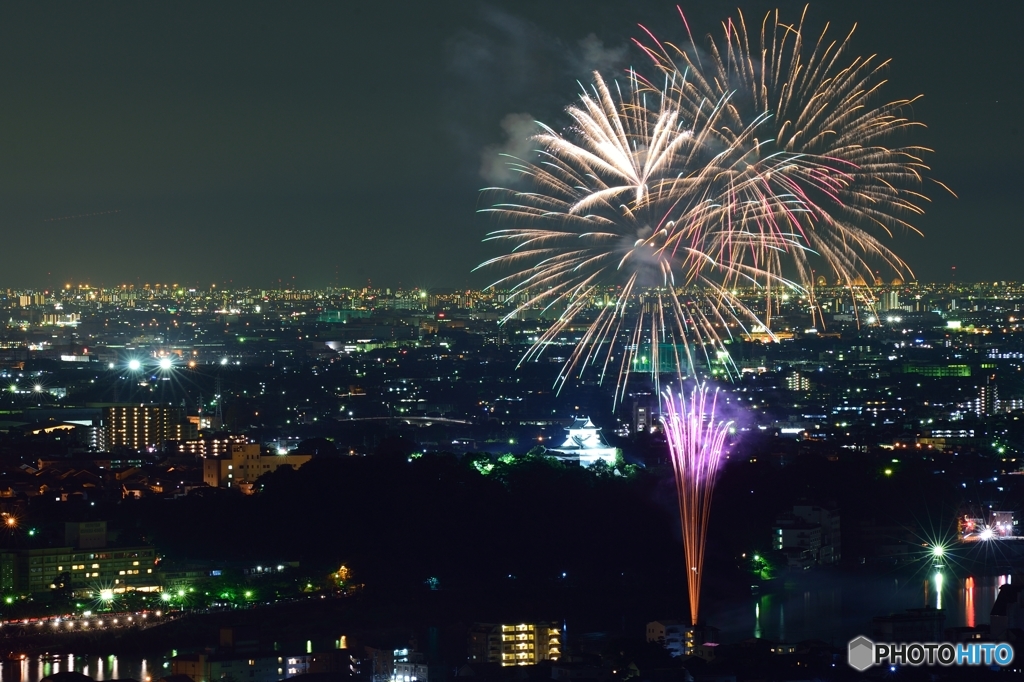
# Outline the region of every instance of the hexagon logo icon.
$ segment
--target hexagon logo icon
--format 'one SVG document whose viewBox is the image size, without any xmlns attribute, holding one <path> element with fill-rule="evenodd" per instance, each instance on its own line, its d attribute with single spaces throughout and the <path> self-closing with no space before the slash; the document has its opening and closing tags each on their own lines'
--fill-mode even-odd
<svg viewBox="0 0 1024 682">
<path fill-rule="evenodd" d="M 873 665 L 874 661 L 874 643 L 862 635 L 850 641 L 848 647 L 848 661 L 849 665 L 858 671 L 862 672 Z"/>
</svg>

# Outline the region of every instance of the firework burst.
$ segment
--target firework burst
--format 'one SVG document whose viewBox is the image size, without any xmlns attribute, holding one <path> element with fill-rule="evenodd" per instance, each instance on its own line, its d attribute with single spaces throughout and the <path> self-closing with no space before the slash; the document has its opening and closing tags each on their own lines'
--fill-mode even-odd
<svg viewBox="0 0 1024 682">
<path fill-rule="evenodd" d="M 892 138 L 917 125 L 902 114 L 914 100 L 878 101 L 887 62 L 847 55 L 850 37 L 829 42 L 826 28 L 815 42 L 804 41 L 803 24 L 783 24 L 776 13 L 767 14 L 753 40 L 742 15 L 725 22 L 723 39 L 708 38 L 708 51 L 699 51 L 691 36 L 688 48 L 658 41 L 650 31 L 637 45 L 652 59 L 657 80 L 629 71 L 623 87 L 595 74 L 593 87 L 566 111 L 573 124 L 563 134 L 539 123 L 535 158 L 509 160 L 526 189 L 486 188 L 496 202 L 485 211 L 507 224 L 487 237 L 510 245 L 510 251 L 481 265 L 510 271 L 491 286 L 510 289 L 515 304 L 505 321 L 538 309 L 555 320 L 535 340 L 523 360 L 535 359 L 551 345 L 573 346 L 555 384 L 559 386 L 595 366 L 601 379 L 616 376 L 616 401 L 622 397 L 630 373 L 640 370 L 650 373 L 657 389 L 659 373 L 696 374 L 697 363 L 732 368 L 724 341 L 753 324 L 768 331 L 779 294 L 796 293 L 814 299 L 816 271 L 851 290 L 855 304 L 873 297 L 855 290 L 875 284 L 874 265 L 883 264 L 902 277 L 910 268 L 882 241 L 898 229 L 916 230 L 909 221 L 923 212 L 924 147 L 891 145 Z"/>
<path fill-rule="evenodd" d="M 622 391 L 630 373 L 642 369 L 656 377 L 667 368 L 682 376 L 692 371 L 696 354 L 709 365 L 713 358 L 729 358 L 721 341 L 757 318 L 732 292 L 737 285 L 790 284 L 757 263 L 736 257 L 735 251 L 802 247 L 788 235 L 777 233 L 775 243 L 746 230 L 747 221 L 767 220 L 793 209 L 791 198 L 766 195 L 755 201 L 736 189 L 761 181 L 749 172 L 747 155 L 733 148 L 724 153 L 715 128 L 726 109 L 718 103 L 684 117 L 670 93 L 678 84 L 668 78 L 659 92 L 631 73 L 625 93 L 596 74 L 592 91 L 582 93 L 580 104 L 566 109 L 574 124 L 565 136 L 539 123 L 537 160 L 510 159 L 510 166 L 521 174 L 528 190 L 486 188 L 499 199 L 486 211 L 512 226 L 492 232 L 487 239 L 511 243 L 511 252 L 480 265 L 513 270 L 491 286 L 509 288 L 519 299 L 506 320 L 536 308 L 552 311 L 557 319 L 537 339 L 523 360 L 538 357 L 549 345 L 566 341 L 574 346 L 556 382 L 559 386 L 591 365 L 599 367 L 600 378 L 614 374 Z"/>
<path fill-rule="evenodd" d="M 763 194 L 791 198 L 799 208 L 785 213 L 746 215 L 748 231 L 776 241 L 780 233 L 799 242 L 804 248 L 772 250 L 770 259 L 757 265 L 776 274 L 784 271 L 801 284 L 812 284 L 815 268 L 844 287 L 871 286 L 875 280 L 871 265 L 883 263 L 901 278 L 911 270 L 882 240 L 897 230 L 918 231 L 909 220 L 921 215 L 927 198 L 920 190 L 928 167 L 923 163 L 924 147 L 890 144 L 909 129 L 919 125 L 903 115 L 915 99 L 880 100 L 887 62 L 871 57 L 847 57 L 853 31 L 837 41 L 829 38 L 827 25 L 815 41 L 804 38 L 805 9 L 797 25 L 782 23 L 777 10 L 766 15 L 753 36 L 741 12 L 724 22 L 721 38 L 707 37 L 706 50 L 699 49 L 680 10 L 689 39 L 687 47 L 661 41 L 644 27 L 648 40 L 635 42 L 670 79 L 674 105 L 686 116 L 707 108 L 709 104 L 725 102 L 713 131 L 723 149 L 744 154 L 759 182 L 736 188 L 757 203 Z"/>
<path fill-rule="evenodd" d="M 663 424 L 668 442 L 676 481 L 685 557 L 687 562 L 687 583 L 692 626 L 697 624 L 706 538 L 713 491 L 726 440 L 732 422 L 716 417 L 718 391 L 711 392 L 705 383 L 694 386 L 688 402 L 683 392 L 674 397 L 670 391 L 663 395 Z"/>
</svg>

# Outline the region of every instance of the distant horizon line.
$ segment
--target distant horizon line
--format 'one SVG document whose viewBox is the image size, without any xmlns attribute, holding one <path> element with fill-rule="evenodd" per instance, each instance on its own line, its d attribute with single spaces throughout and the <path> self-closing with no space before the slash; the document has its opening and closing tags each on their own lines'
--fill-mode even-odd
<svg viewBox="0 0 1024 682">
<path fill-rule="evenodd" d="M 482 287 L 462 286 L 437 286 L 373 285 L 371 281 L 364 285 L 351 285 L 333 284 L 322 286 L 304 286 L 281 283 L 277 286 L 238 284 L 228 281 L 206 285 L 183 283 L 122 283 L 112 286 L 103 284 L 97 285 L 86 283 L 67 283 L 62 287 L 16 286 L 2 285 L 0 291 L 13 292 L 55 293 L 59 291 L 154 291 L 158 290 L 188 292 L 211 291 L 219 289 L 224 291 L 309 292 L 344 291 L 404 291 L 429 292 L 433 291 L 498 292 L 511 292 L 511 289 L 493 289 L 489 286 Z M 1024 286 L 1024 280 L 929 281 L 912 280 L 904 282 L 877 283 L 870 285 L 861 283 L 845 284 L 815 284 L 812 288 L 845 290 L 854 289 L 871 289 L 914 288 L 940 286 L 947 287 L 960 287 L 981 286 L 990 288 Z M 763 287 L 734 287 L 728 288 L 738 291 L 764 291 Z M 610 284 L 598 287 L 603 290 L 622 288 L 621 284 Z M 697 285 L 675 287 L 679 289 L 704 288 Z M 647 286 L 644 290 L 669 288 L 664 286 Z M 786 287 L 779 287 L 781 294 Z"/>
</svg>

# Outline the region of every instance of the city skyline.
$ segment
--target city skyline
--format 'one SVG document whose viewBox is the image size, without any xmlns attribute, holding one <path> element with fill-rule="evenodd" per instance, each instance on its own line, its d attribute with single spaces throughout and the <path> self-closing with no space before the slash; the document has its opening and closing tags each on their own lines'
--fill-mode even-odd
<svg viewBox="0 0 1024 682">
<path fill-rule="evenodd" d="M 0 3 L 0 225 L 12 235 L 0 279 L 0 681 L 295 682 L 679 682 L 854 679 L 856 671 L 912 679 L 925 649 L 933 680 L 986 679 L 1024 671 L 1011 654 L 1024 648 L 1024 295 L 1022 222 L 1013 197 L 1022 183 L 1024 71 L 1017 38 L 1024 2 L 964 7 L 922 0 L 807 5 L 805 0 L 709 0 L 439 0 L 433 3 L 88 1 Z M 997 670 L 931 665 L 936 654 L 992 654 Z"/>
<path fill-rule="evenodd" d="M 0 219 L 9 231 L 53 244 L 45 254 L 8 262 L 0 286 L 54 287 L 64 281 L 227 281 L 255 287 L 294 280 L 301 287 L 377 285 L 475 288 L 488 283 L 469 271 L 494 252 L 480 242 L 489 227 L 476 213 L 497 152 L 508 148 L 524 116 L 564 125 L 563 108 L 593 67 L 612 77 L 641 59 L 629 43 L 644 22 L 669 40 L 682 32 L 673 6 L 651 2 L 615 5 L 560 4 L 454 1 L 405 9 L 310 4 L 297 12 L 270 4 L 249 6 L 243 15 L 230 5 L 75 7 L 53 16 L 42 6 L 5 6 L 0 57 L 13 66 L 4 77 L 9 102 L 0 113 Z M 1023 97 L 1011 43 L 1017 5 L 1002 7 L 1001 19 L 916 2 L 809 8 L 808 21 L 813 29 L 830 20 L 837 34 L 858 24 L 851 43 L 857 52 L 893 59 L 889 92 L 925 96 L 913 105 L 912 119 L 929 125 L 915 141 L 935 149 L 932 176 L 951 186 L 960 199 L 932 191 L 933 202 L 918 223 L 925 237 L 897 235 L 892 244 L 922 281 L 942 281 L 957 267 L 957 280 L 1014 279 L 1015 214 L 1009 189 L 1019 184 L 1020 129 L 1013 117 Z M 696 35 L 718 31 L 718 21 L 735 8 L 728 2 L 687 9 Z M 756 2 L 742 8 L 748 17 L 758 17 L 771 6 Z M 783 16 L 799 16 L 802 3 L 780 3 Z M 999 68 L 981 67 L 968 57 L 975 54 Z"/>
</svg>

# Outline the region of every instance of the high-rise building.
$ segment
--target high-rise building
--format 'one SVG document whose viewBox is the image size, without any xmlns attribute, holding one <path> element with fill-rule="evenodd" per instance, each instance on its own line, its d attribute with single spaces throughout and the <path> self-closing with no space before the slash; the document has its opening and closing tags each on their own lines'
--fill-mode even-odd
<svg viewBox="0 0 1024 682">
<path fill-rule="evenodd" d="M 128 404 L 104 407 L 104 425 L 107 448 L 125 447 L 136 449 L 162 448 L 165 442 L 178 440 L 195 439 L 198 435 L 195 425 L 187 421 L 183 409 L 169 406 Z"/>
<path fill-rule="evenodd" d="M 887 291 L 880 294 L 878 302 L 878 310 L 881 312 L 896 310 L 901 310 L 897 291 Z"/>
<path fill-rule="evenodd" d="M 788 390 L 795 392 L 800 392 L 805 393 L 810 391 L 811 385 L 809 378 L 800 372 L 799 371 L 795 371 L 786 377 L 786 385 Z"/>
<path fill-rule="evenodd" d="M 995 414 L 999 409 L 998 388 L 995 382 L 995 377 L 991 375 L 986 378 L 985 383 L 978 387 L 978 396 L 974 402 L 974 411 L 980 416 L 989 416 Z"/>
</svg>

